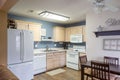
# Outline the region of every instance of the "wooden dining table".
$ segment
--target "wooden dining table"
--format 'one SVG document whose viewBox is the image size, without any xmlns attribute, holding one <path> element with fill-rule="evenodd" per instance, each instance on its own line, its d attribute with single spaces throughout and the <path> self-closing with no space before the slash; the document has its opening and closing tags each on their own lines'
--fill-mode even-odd
<svg viewBox="0 0 120 80">
<path fill-rule="evenodd" d="M 81 65 L 81 80 L 84 80 L 84 69 L 87 68 L 91 68 L 91 61 L 86 62 L 88 63 L 82 64 Z M 110 73 L 111 73 L 115 74 L 120 75 L 120 65 L 110 65 Z"/>
</svg>

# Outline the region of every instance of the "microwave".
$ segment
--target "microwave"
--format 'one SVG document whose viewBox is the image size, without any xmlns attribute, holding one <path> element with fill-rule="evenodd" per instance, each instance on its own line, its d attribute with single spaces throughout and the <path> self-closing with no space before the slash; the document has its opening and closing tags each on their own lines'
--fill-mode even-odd
<svg viewBox="0 0 120 80">
<path fill-rule="evenodd" d="M 70 42 L 73 43 L 82 43 L 82 34 L 73 34 L 75 35 L 71 35 L 70 38 Z"/>
</svg>

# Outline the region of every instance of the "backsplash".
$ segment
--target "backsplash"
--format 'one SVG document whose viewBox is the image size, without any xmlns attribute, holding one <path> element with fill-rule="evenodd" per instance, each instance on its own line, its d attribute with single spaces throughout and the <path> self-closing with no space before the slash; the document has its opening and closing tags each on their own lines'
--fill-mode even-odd
<svg viewBox="0 0 120 80">
<path fill-rule="evenodd" d="M 39 42 L 34 42 L 34 49 L 45 48 L 46 48 L 47 45 L 49 48 L 64 48 L 63 45 L 63 43 L 61 42 L 50 42 L 46 41 L 43 41 Z M 72 48 L 74 46 L 72 45 L 81 46 L 85 46 L 87 44 L 84 42 L 82 43 L 68 43 L 68 48 Z"/>
<path fill-rule="evenodd" d="M 63 46 L 63 44 L 61 44 L 58 42 L 45 41 L 40 41 L 42 42 L 34 42 L 34 49 L 45 48 L 46 48 L 47 45 L 49 48 L 62 48 Z"/>
<path fill-rule="evenodd" d="M 69 43 L 68 48 L 73 48 L 73 46 L 86 46 L 86 42 L 81 42 L 83 43 Z"/>
<path fill-rule="evenodd" d="M 86 44 L 86 42 L 81 42 L 83 43 L 70 43 L 71 47 L 73 47 L 73 45 L 80 46 L 85 46 Z"/>
</svg>

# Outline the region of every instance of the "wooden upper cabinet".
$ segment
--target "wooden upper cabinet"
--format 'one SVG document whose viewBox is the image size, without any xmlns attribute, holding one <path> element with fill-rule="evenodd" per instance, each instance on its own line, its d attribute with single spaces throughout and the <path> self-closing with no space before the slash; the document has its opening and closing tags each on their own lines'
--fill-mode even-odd
<svg viewBox="0 0 120 80">
<path fill-rule="evenodd" d="M 55 27 L 54 28 L 54 41 L 57 42 L 64 42 L 65 40 L 65 29 L 66 28 L 57 26 Z"/>
<path fill-rule="evenodd" d="M 82 28 L 84 27 L 78 26 L 74 27 L 71 27 L 71 35 L 78 34 L 82 34 Z"/>
<path fill-rule="evenodd" d="M 86 42 L 86 26 L 83 26 L 83 41 Z"/>
<path fill-rule="evenodd" d="M 29 24 L 29 31 L 30 29 L 33 33 L 34 39 L 34 41 L 41 41 L 41 25 L 40 24 L 36 24 L 32 23 L 33 24 Z"/>
<path fill-rule="evenodd" d="M 17 29 L 24 30 L 29 30 L 29 24 L 24 21 L 19 20 L 15 20 L 17 28 Z"/>
<path fill-rule="evenodd" d="M 66 28 L 65 31 L 65 40 L 66 42 L 70 42 L 71 29 L 72 28 Z"/>
<path fill-rule="evenodd" d="M 76 26 L 74 27 L 70 27 L 65 29 L 65 40 L 66 42 L 70 42 L 70 36 L 72 35 L 79 34 L 83 34 L 83 26 Z"/>
<path fill-rule="evenodd" d="M 17 29 L 24 30 L 30 30 L 34 33 L 33 34 L 34 39 L 32 40 L 37 41 L 41 41 L 41 24 L 37 23 L 30 22 L 18 20 L 15 20 L 17 28 Z"/>
</svg>

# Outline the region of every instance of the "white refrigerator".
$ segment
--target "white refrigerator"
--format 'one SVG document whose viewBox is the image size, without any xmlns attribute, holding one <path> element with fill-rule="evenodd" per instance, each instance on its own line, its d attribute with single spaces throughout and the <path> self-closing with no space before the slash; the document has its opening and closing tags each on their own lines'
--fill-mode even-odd
<svg viewBox="0 0 120 80">
<path fill-rule="evenodd" d="M 8 47 L 7 52 L 8 50 L 7 59 L 8 67 L 19 79 L 20 80 L 29 80 L 33 79 L 33 35 L 31 31 L 27 30 L 22 30 L 12 29 L 8 29 L 7 34 L 8 36 L 7 37 Z"/>
</svg>

